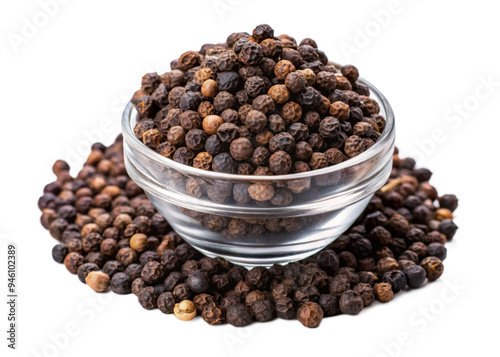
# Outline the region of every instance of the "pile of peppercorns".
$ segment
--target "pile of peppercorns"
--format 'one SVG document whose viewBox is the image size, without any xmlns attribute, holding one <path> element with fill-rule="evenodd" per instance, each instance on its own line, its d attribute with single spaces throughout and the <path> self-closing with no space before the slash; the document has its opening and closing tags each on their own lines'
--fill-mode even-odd
<svg viewBox="0 0 500 357">
<path fill-rule="evenodd" d="M 224 43 L 203 45 L 199 51 L 187 51 L 171 63 L 171 71 L 163 74 L 149 73 L 142 78 L 142 88 L 133 94 L 132 102 L 137 110 L 137 123 L 134 129 L 136 136 L 147 146 L 166 158 L 200 169 L 248 175 L 281 175 L 325 168 L 356 156 L 368 149 L 378 140 L 385 126 L 385 120 L 379 113 L 379 104 L 370 97 L 369 87 L 358 81 L 358 69 L 350 64 L 338 69 L 318 47 L 314 40 L 307 38 L 298 43 L 288 35 L 274 36 L 274 30 L 268 25 L 258 25 L 251 35 L 244 32 L 231 34 Z M 270 196 L 269 191 L 263 198 Z"/>
<path fill-rule="evenodd" d="M 57 161 L 52 168 L 58 180 L 45 186 L 43 195 L 37 203 L 42 212 L 41 223 L 59 243 L 53 248 L 52 255 L 56 262 L 63 263 L 69 271 L 97 292 L 112 291 L 119 294 L 136 294 L 142 307 L 148 310 L 158 308 L 162 313 L 173 314 L 182 320 L 190 320 L 198 314 L 209 324 L 229 323 L 235 326 L 244 326 L 254 321 L 265 322 L 274 318 L 297 319 L 306 327 L 317 327 L 324 316 L 343 314 L 357 314 L 376 299 L 384 303 L 390 301 L 400 290 L 420 287 L 439 278 L 443 272 L 443 261 L 447 254 L 445 243 L 452 239 L 457 229 L 452 216 L 459 202 L 454 195 L 439 196 L 435 188 L 428 183 L 432 173 L 426 169 L 416 168 L 413 158 L 400 159 L 396 150 L 393 160 L 393 170 L 389 181 L 371 200 L 367 208 L 350 229 L 319 253 L 305 260 L 281 266 L 246 268 L 234 265 L 223 259 L 205 257 L 184 242 L 169 226 L 166 220 L 157 212 L 140 187 L 127 176 L 123 159 L 123 143 L 120 135 L 110 147 L 94 143 L 90 156 L 75 179 L 69 173 L 69 165 L 63 161 Z"/>
</svg>

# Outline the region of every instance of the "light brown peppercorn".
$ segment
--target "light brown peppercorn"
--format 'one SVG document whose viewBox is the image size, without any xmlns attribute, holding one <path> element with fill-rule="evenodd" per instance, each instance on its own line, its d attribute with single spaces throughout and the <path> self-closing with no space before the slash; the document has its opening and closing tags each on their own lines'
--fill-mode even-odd
<svg viewBox="0 0 500 357">
<path fill-rule="evenodd" d="M 453 219 L 453 214 L 449 209 L 445 208 L 438 208 L 434 213 L 435 220 L 436 219 L 440 221 L 447 219 Z"/>
<path fill-rule="evenodd" d="M 192 320 L 196 315 L 196 307 L 192 301 L 188 300 L 184 300 L 179 303 L 175 304 L 174 309 L 174 315 L 180 320 L 185 321 Z"/>
<path fill-rule="evenodd" d="M 337 76 L 336 78 L 337 82 L 336 89 L 342 90 L 344 91 L 348 90 L 352 90 L 352 86 L 348 79 L 342 76 Z"/>
<path fill-rule="evenodd" d="M 207 116 L 216 114 L 216 111 L 213 105 L 210 101 L 204 101 L 202 102 L 201 102 L 198 108 L 198 113 L 202 119 L 206 117 Z"/>
<path fill-rule="evenodd" d="M 344 150 L 347 156 L 351 158 L 356 156 L 362 153 L 365 149 L 365 143 L 359 136 L 353 135 L 347 139 L 345 143 Z"/>
<path fill-rule="evenodd" d="M 184 53 L 179 57 L 179 67 L 180 69 L 185 71 L 193 67 L 199 63 L 200 59 L 200 55 L 198 52 L 194 51 L 188 51 Z"/>
<path fill-rule="evenodd" d="M 126 267 L 133 263 L 137 262 L 138 259 L 136 251 L 130 248 L 124 247 L 119 250 L 116 255 L 116 260 L 117 260 L 123 265 Z"/>
<path fill-rule="evenodd" d="M 172 144 L 176 146 L 180 145 L 184 142 L 187 131 L 181 126 L 180 125 L 171 127 L 167 135 L 167 140 Z"/>
<path fill-rule="evenodd" d="M 355 135 L 362 137 L 370 136 L 372 134 L 373 130 L 373 126 L 369 123 L 364 122 L 360 122 L 353 125 L 355 126 L 352 129 L 352 133 Z"/>
<path fill-rule="evenodd" d="M 376 297 L 380 302 L 385 303 L 386 303 L 392 300 L 394 296 L 391 285 L 388 283 L 376 283 L 374 287 L 374 293 Z"/>
<path fill-rule="evenodd" d="M 267 118 L 265 114 L 259 111 L 255 110 L 250 110 L 246 117 L 245 122 L 245 124 L 249 130 L 254 132 L 258 132 L 262 130 L 266 127 L 267 123 Z"/>
<path fill-rule="evenodd" d="M 218 92 L 218 84 L 215 80 L 211 79 L 208 79 L 204 81 L 202 85 L 201 90 L 202 95 L 208 98 L 212 98 L 216 96 Z"/>
<path fill-rule="evenodd" d="M 147 235 L 140 233 L 135 233 L 130 239 L 130 247 L 134 250 L 138 252 L 141 252 L 147 250 L 148 246 L 147 239 Z"/>
<path fill-rule="evenodd" d="M 81 234 L 83 238 L 91 233 L 99 233 L 101 230 L 99 226 L 95 223 L 89 223 L 82 227 Z M 122 218 L 126 220 L 126 217 L 120 217 Z M 96 219 L 97 217 L 93 218 Z"/>
<path fill-rule="evenodd" d="M 195 72 L 194 79 L 195 83 L 196 83 L 199 85 L 203 85 L 203 83 L 209 79 L 213 79 L 213 71 L 209 68 L 203 68 Z"/>
<path fill-rule="evenodd" d="M 392 270 L 396 270 L 400 267 L 399 266 L 398 262 L 392 257 L 387 256 L 380 259 L 377 264 L 377 271 L 380 276 L 381 276 L 387 272 L 394 271 Z"/>
<path fill-rule="evenodd" d="M 210 170 L 211 165 L 213 158 L 208 152 L 201 152 L 197 154 L 197 155 L 193 160 L 193 167 L 205 170 Z"/>
<path fill-rule="evenodd" d="M 290 93 L 286 85 L 282 84 L 277 84 L 273 86 L 268 90 L 268 94 L 273 100 L 276 104 L 282 104 L 288 101 L 290 97 Z"/>
<path fill-rule="evenodd" d="M 243 161 L 247 159 L 251 156 L 253 151 L 253 147 L 249 139 L 245 138 L 239 138 L 231 142 L 230 147 L 230 153 L 233 158 L 238 161 Z"/>
<path fill-rule="evenodd" d="M 258 133 L 257 133 L 255 137 L 255 140 L 259 146 L 266 146 L 274 136 L 274 135 L 272 132 L 268 131 L 262 131 Z"/>
<path fill-rule="evenodd" d="M 297 103 L 290 101 L 283 105 L 280 112 L 281 116 L 287 124 L 292 124 L 300 120 L 302 116 L 302 110 L 301 106 Z"/>
<path fill-rule="evenodd" d="M 321 306 L 314 302 L 308 301 L 299 307 L 297 314 L 297 318 L 305 327 L 312 328 L 318 327 L 323 318 L 324 314 Z"/>
<path fill-rule="evenodd" d="M 118 186 L 110 185 L 108 186 L 106 186 L 101 192 L 101 193 L 109 196 L 112 198 L 114 198 L 120 194 L 120 189 Z"/>
<path fill-rule="evenodd" d="M 78 268 L 84 263 L 84 259 L 83 256 L 78 253 L 74 252 L 71 252 L 66 256 L 64 260 L 64 264 L 68 271 L 72 274 L 77 274 Z"/>
<path fill-rule="evenodd" d="M 444 267 L 441 260 L 439 258 L 432 256 L 430 256 L 426 258 L 419 264 L 425 269 L 427 275 L 427 279 L 430 281 L 434 281 L 438 279 L 442 274 L 444 270 Z"/>
<path fill-rule="evenodd" d="M 335 101 L 330 105 L 329 112 L 331 115 L 340 120 L 347 120 L 349 117 L 350 112 L 349 105 L 341 101 Z"/>
<path fill-rule="evenodd" d="M 281 46 L 281 43 L 273 39 L 269 38 L 264 40 L 259 44 L 261 45 L 263 54 L 267 57 L 271 57 L 276 56 L 277 52 L 281 52 L 281 48 L 278 46 Z"/>
<path fill-rule="evenodd" d="M 143 135 L 142 140 L 145 145 L 150 148 L 154 149 L 160 144 L 162 137 L 161 133 L 156 129 L 151 129 L 146 131 Z"/>
<path fill-rule="evenodd" d="M 213 302 L 211 302 L 205 306 L 202 312 L 202 317 L 205 321 L 206 322 L 211 325 L 215 325 L 223 323 L 225 321 L 224 312 L 221 308 Z"/>
<path fill-rule="evenodd" d="M 163 156 L 167 158 L 172 158 L 172 156 L 174 153 L 176 149 L 175 145 L 174 145 L 168 141 L 166 141 L 157 146 L 156 151 L 158 153 Z"/>
<path fill-rule="evenodd" d="M 102 160 L 103 156 L 103 155 L 102 151 L 98 150 L 92 150 L 85 163 L 85 165 L 91 165 L 95 166 L 96 165 Z M 135 133 L 136 131 L 137 126 L 133 128 Z M 146 130 L 152 129 L 152 127 L 148 127 Z M 138 136 L 142 136 L 140 132 Z M 140 127 L 138 130 L 140 131 Z"/>
<path fill-rule="evenodd" d="M 298 71 L 305 75 L 303 76 L 307 79 L 306 80 L 308 86 L 312 86 L 316 84 L 317 77 L 315 73 L 312 69 L 308 68 L 306 68 Z"/>
<path fill-rule="evenodd" d="M 221 117 L 217 115 L 207 115 L 203 120 L 202 125 L 203 129 L 208 135 L 212 135 L 217 133 L 218 128 L 224 123 Z"/>
<path fill-rule="evenodd" d="M 105 292 L 109 287 L 110 283 L 110 279 L 109 275 L 99 271 L 90 271 L 85 279 L 86 284 L 90 287 L 95 291 L 99 293 Z"/>
<path fill-rule="evenodd" d="M 167 239 L 162 241 L 156 250 L 159 256 L 162 256 L 165 252 L 165 251 L 174 249 L 174 243 L 172 239 Z"/>
<path fill-rule="evenodd" d="M 309 163 L 309 165 L 313 170 L 318 169 L 324 168 L 328 166 L 328 160 L 327 156 L 323 153 L 318 152 L 314 152 L 311 156 Z"/>
<path fill-rule="evenodd" d="M 277 78 L 281 80 L 285 80 L 288 74 L 295 71 L 296 69 L 294 65 L 290 61 L 286 60 L 282 60 L 277 63 L 275 67 L 274 72 Z"/>
<path fill-rule="evenodd" d="M 272 184 L 266 183 L 257 183 L 250 185 L 248 188 L 248 192 L 251 198 L 252 198 L 257 201 L 266 201 L 271 199 L 274 195 L 274 188 Z"/>
</svg>

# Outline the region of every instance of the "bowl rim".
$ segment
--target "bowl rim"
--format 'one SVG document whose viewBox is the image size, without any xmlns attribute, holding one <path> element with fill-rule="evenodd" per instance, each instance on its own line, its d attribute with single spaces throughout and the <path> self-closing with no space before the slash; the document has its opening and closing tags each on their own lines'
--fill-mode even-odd
<svg viewBox="0 0 500 357">
<path fill-rule="evenodd" d="M 375 93 L 376 98 L 369 97 L 378 102 L 382 106 L 385 113 L 386 126 L 380 138 L 367 150 L 356 156 L 338 164 L 324 168 L 298 173 L 268 176 L 262 175 L 244 175 L 218 172 L 205 170 L 182 164 L 161 155 L 146 146 L 136 137 L 131 124 L 132 119 L 132 114 L 136 111 L 131 100 L 126 106 L 123 113 L 121 123 L 123 135 L 128 145 L 157 164 L 174 170 L 185 175 L 218 180 L 271 182 L 295 180 L 309 178 L 335 173 L 369 160 L 379 154 L 387 145 L 391 145 L 393 140 L 395 129 L 395 122 L 394 113 L 390 104 L 384 95 L 373 85 L 362 77 L 357 81 L 368 86 L 370 93 Z"/>
</svg>

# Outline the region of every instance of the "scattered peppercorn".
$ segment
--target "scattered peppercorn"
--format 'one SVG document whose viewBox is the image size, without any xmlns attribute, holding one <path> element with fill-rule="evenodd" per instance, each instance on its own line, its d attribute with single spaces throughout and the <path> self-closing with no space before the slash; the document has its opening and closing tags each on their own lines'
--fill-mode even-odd
<svg viewBox="0 0 500 357">
<path fill-rule="evenodd" d="M 186 321 L 193 319 L 196 315 L 196 308 L 192 301 L 188 300 L 184 300 L 179 303 L 175 304 L 173 311 L 174 314 L 179 320 Z"/>
<path fill-rule="evenodd" d="M 99 271 L 91 271 L 87 276 L 85 281 L 87 285 L 97 292 L 100 293 L 107 291 L 109 287 L 110 283 L 110 279 L 109 275 Z"/>
<path fill-rule="evenodd" d="M 374 291 L 375 295 L 380 302 L 384 303 L 388 302 L 392 300 L 394 296 L 394 294 L 392 290 L 391 284 L 387 283 L 376 283 L 374 287 Z"/>
<path fill-rule="evenodd" d="M 300 306 L 297 312 L 297 318 L 305 327 L 312 328 L 319 326 L 323 318 L 324 314 L 322 309 L 320 305 L 314 302 L 309 301 Z"/>
<path fill-rule="evenodd" d="M 364 303 L 363 300 L 359 294 L 353 290 L 345 290 L 340 297 L 339 304 L 341 312 L 345 314 L 354 315 L 358 314 L 363 308 Z"/>
</svg>

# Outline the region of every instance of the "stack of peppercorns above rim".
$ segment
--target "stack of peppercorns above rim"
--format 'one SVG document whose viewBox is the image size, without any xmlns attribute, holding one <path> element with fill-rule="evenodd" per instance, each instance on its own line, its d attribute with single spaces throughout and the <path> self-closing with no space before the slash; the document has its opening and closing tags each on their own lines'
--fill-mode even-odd
<svg viewBox="0 0 500 357">
<path fill-rule="evenodd" d="M 324 168 L 355 157 L 369 148 L 378 140 L 385 127 L 385 120 L 379 113 L 379 105 L 370 95 L 368 87 L 360 82 L 357 68 L 351 65 L 336 67 L 318 47 L 314 40 L 307 38 L 298 43 L 288 35 L 274 36 L 274 30 L 268 25 L 259 25 L 251 33 L 232 33 L 223 44 L 206 44 L 198 51 L 188 51 L 172 62 L 170 71 L 161 75 L 149 73 L 142 78 L 142 88 L 133 94 L 132 102 L 137 110 L 137 122 L 134 131 L 138 139 L 162 156 L 195 168 L 223 173 L 251 175 L 282 175 Z"/>
<path fill-rule="evenodd" d="M 452 216 L 459 203 L 455 195 L 439 196 L 435 188 L 429 184 L 430 170 L 416 168 L 413 158 L 400 159 L 396 150 L 393 159 L 393 169 L 388 183 L 376 193 L 365 210 L 352 227 L 325 249 L 301 262 L 248 269 L 221 259 L 203 256 L 183 241 L 169 226 L 167 222 L 155 209 L 142 190 L 127 175 L 123 159 L 123 143 L 120 135 L 110 148 L 96 142 L 85 165 L 74 179 L 69 173 L 69 165 L 63 161 L 57 161 L 53 167 L 57 180 L 45 186 L 43 195 L 37 203 L 42 212 L 41 223 L 59 243 L 53 248 L 52 255 L 56 262 L 63 263 L 69 271 L 97 292 L 102 293 L 110 290 L 118 294 L 136 294 L 143 309 L 159 309 L 162 313 L 175 315 L 181 320 L 190 320 L 199 314 L 209 325 L 228 323 L 234 326 L 245 326 L 253 321 L 264 322 L 275 318 L 299 320 L 305 327 L 317 327 L 324 317 L 340 314 L 354 315 L 377 300 L 383 303 L 389 302 L 399 292 L 408 288 L 418 288 L 441 277 L 444 268 L 442 262 L 448 254 L 444 244 L 453 238 L 457 229 Z"/>
</svg>

